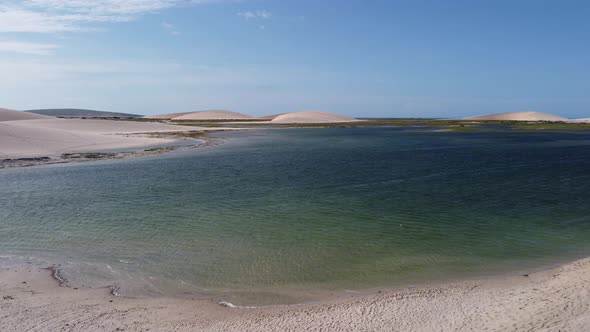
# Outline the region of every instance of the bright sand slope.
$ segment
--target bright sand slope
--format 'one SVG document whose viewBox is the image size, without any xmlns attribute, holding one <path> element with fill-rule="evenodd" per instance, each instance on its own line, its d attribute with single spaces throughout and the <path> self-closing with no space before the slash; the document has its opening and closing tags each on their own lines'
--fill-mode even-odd
<svg viewBox="0 0 590 332">
<path fill-rule="evenodd" d="M 584 259 L 561 267 L 527 275 L 463 282 L 436 287 L 390 291 L 330 300 L 320 303 L 268 308 L 227 308 L 206 299 L 169 299 L 165 298 L 131 299 L 110 296 L 107 289 L 73 289 L 60 287 L 49 276 L 49 271 L 29 268 L 3 269 L 0 273 L 0 331 L 227 331 L 560 331 L 590 331 L 590 259 Z"/>
<path fill-rule="evenodd" d="M 23 120 L 44 119 L 49 119 L 54 118 L 49 116 L 38 114 L 12 110 L 8 109 L 0 108 L 0 122 L 9 121 Z"/>
<path fill-rule="evenodd" d="M 271 121 L 271 123 L 327 123 L 350 122 L 359 121 L 350 117 L 334 113 L 327 112 L 313 111 L 300 111 L 289 113 L 281 114 L 275 117 Z"/>
<path fill-rule="evenodd" d="M 58 155 L 67 152 L 81 152 L 145 146 L 170 142 L 174 140 L 136 136 L 126 136 L 130 134 L 160 132 L 188 131 L 200 128 L 169 125 L 160 123 L 103 120 L 66 119 L 48 118 L 47 119 L 31 120 L 5 121 L 0 122 L 0 158 L 16 158 Z"/>
<path fill-rule="evenodd" d="M 569 119 L 558 116 L 551 114 L 539 112 L 527 111 L 529 112 L 514 112 L 500 113 L 468 117 L 462 119 L 465 120 L 493 121 L 549 121 L 556 122 L 567 121 Z"/>
<path fill-rule="evenodd" d="M 201 111 L 189 112 L 175 113 L 152 115 L 147 115 L 143 118 L 156 119 L 161 119 L 184 120 L 237 120 L 252 119 L 253 117 L 248 115 L 236 112 L 224 110 L 210 110 L 206 111 Z"/>
<path fill-rule="evenodd" d="M 176 117 L 172 118 L 175 120 L 238 120 L 251 119 L 252 117 L 248 115 L 236 112 L 231 111 L 219 110 L 211 110 L 209 111 L 201 111 L 193 112 Z"/>
</svg>

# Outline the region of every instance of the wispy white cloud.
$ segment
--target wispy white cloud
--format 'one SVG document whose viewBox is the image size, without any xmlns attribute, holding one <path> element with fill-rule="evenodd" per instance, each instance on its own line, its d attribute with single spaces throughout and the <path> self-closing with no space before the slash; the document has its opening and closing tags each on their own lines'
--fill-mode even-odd
<svg viewBox="0 0 590 332">
<path fill-rule="evenodd" d="M 237 15 L 247 20 L 262 20 L 269 19 L 272 17 L 272 13 L 270 11 L 264 10 L 252 10 L 254 11 L 250 11 L 238 12 Z"/>
<path fill-rule="evenodd" d="M 70 12 L 89 13 L 103 15 L 137 14 L 161 9 L 171 7 L 181 2 L 189 2 L 191 1 L 173 0 L 94 0 L 90 1 L 86 0 L 25 0 L 24 3 L 32 7 L 36 6 L 44 9 L 61 10 Z"/>
<path fill-rule="evenodd" d="M 131 20 L 141 15 L 154 12 L 176 6 L 193 3 L 191 1 L 183 0 L 94 0 L 90 1 L 86 0 L 27 0 L 23 3 L 29 8 L 42 10 L 60 14 L 66 14 L 62 18 L 83 21 L 126 21 Z"/>
<path fill-rule="evenodd" d="M 0 3 L 0 32 L 23 32 L 46 33 L 86 30 L 84 24 L 103 22 L 122 22 L 134 20 L 144 15 L 175 7 L 217 2 L 222 2 L 226 0 L 26 0 L 18 2 L 9 0 Z"/>
<path fill-rule="evenodd" d="M 228 1 L 229 0 L 24 0 L 20 1 L 12 0 L 0 0 L 0 33 L 11 33 L 20 32 L 46 34 L 53 34 L 67 32 L 96 30 L 96 24 L 112 22 L 123 22 L 135 20 L 144 15 L 155 13 L 173 7 Z M 59 46 L 53 44 L 10 40 L 0 41 L 0 51 L 5 52 L 40 55 L 48 55 Z M 175 36 L 180 33 L 171 23 L 163 23 L 162 27 Z"/>
<path fill-rule="evenodd" d="M 175 35 L 179 35 L 180 33 L 173 24 L 166 22 L 162 22 L 161 25 L 162 28 L 170 33 L 170 34 Z"/>
<path fill-rule="evenodd" d="M 25 8 L 21 8 L 5 6 L 0 6 L 0 32 L 23 32 L 44 33 L 48 33 L 69 31 L 78 30 L 79 28 L 75 26 L 73 20 L 65 18 L 61 15 L 53 15 L 42 12 L 31 11 Z"/>
<path fill-rule="evenodd" d="M 48 55 L 52 53 L 58 46 L 54 44 L 40 43 L 24 42 L 20 41 L 0 40 L 0 52 L 5 52 L 26 54 L 41 55 Z"/>
</svg>

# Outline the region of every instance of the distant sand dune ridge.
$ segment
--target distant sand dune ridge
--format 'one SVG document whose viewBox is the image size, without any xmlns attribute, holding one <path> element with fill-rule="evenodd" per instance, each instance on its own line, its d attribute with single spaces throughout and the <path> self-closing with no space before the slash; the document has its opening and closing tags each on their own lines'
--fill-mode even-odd
<svg viewBox="0 0 590 332">
<path fill-rule="evenodd" d="M 350 122 L 361 121 L 351 117 L 329 112 L 313 111 L 313 110 L 274 114 L 265 116 L 260 116 L 256 117 L 237 112 L 224 110 L 209 110 L 203 111 L 149 115 L 144 118 L 155 119 L 180 120 L 217 120 L 221 121 L 242 120 L 256 120 L 267 121 L 271 123 L 288 124 L 294 124 L 299 123 L 303 124 L 318 123 L 329 123 Z"/>
<path fill-rule="evenodd" d="M 493 121 L 543 121 L 562 122 L 569 121 L 569 119 L 551 114 L 539 112 L 529 111 L 524 112 L 512 112 L 500 113 L 477 116 L 466 117 L 462 120 L 470 120 Z"/>
<path fill-rule="evenodd" d="M 236 112 L 225 110 L 208 110 L 204 111 L 184 112 L 177 113 L 173 113 L 153 115 L 147 115 L 143 118 L 153 119 L 174 120 L 234 120 L 253 119 L 254 117 L 244 114 Z"/>
<path fill-rule="evenodd" d="M 49 116 L 32 113 L 24 112 L 13 110 L 8 109 L 0 108 L 0 122 L 9 121 L 23 120 L 46 119 L 51 119 L 54 117 Z"/>
<path fill-rule="evenodd" d="M 263 116 L 259 116 L 255 118 L 257 119 L 262 120 L 272 120 L 281 115 L 287 114 L 289 113 L 276 113 L 278 114 L 272 114 Z"/>
<path fill-rule="evenodd" d="M 187 114 L 192 113 L 190 112 L 181 112 L 177 113 L 170 113 L 162 114 L 150 115 L 146 115 L 142 118 L 153 119 L 167 120 Z"/>
<path fill-rule="evenodd" d="M 359 121 L 359 120 L 346 116 L 334 113 L 327 112 L 313 111 L 298 111 L 300 112 L 295 112 L 283 114 L 277 116 L 269 122 L 274 123 L 327 123 L 350 122 Z"/>
<path fill-rule="evenodd" d="M 238 120 L 253 119 L 254 117 L 242 113 L 225 110 L 209 110 L 205 111 L 200 111 L 192 112 L 173 118 L 175 120 Z"/>
</svg>

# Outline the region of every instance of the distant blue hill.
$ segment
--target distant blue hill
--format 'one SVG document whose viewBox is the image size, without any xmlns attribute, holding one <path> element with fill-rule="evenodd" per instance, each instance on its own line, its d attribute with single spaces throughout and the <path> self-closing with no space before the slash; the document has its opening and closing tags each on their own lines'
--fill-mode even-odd
<svg viewBox="0 0 590 332">
<path fill-rule="evenodd" d="M 84 109 L 65 108 L 63 109 L 49 109 L 27 110 L 25 112 L 33 113 L 57 117 L 76 118 L 136 118 L 141 117 L 141 115 L 125 113 L 112 112 L 100 111 Z"/>
</svg>

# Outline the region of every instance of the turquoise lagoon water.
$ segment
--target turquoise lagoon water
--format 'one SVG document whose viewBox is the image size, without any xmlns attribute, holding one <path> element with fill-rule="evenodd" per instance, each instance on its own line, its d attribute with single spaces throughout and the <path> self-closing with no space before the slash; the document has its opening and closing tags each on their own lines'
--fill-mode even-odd
<svg viewBox="0 0 590 332">
<path fill-rule="evenodd" d="M 437 132 L 425 129 L 375 128 L 326 128 L 247 131 L 224 135 L 229 139 L 219 146 L 146 158 L 0 170 L 0 254 L 4 263 L 22 260 L 42 265 L 58 264 L 69 285 L 93 287 L 117 285 L 121 294 L 132 296 L 209 296 L 242 304 L 292 303 L 309 300 L 328 292 L 381 287 L 395 287 L 533 268 L 590 253 L 590 132 Z"/>
</svg>

